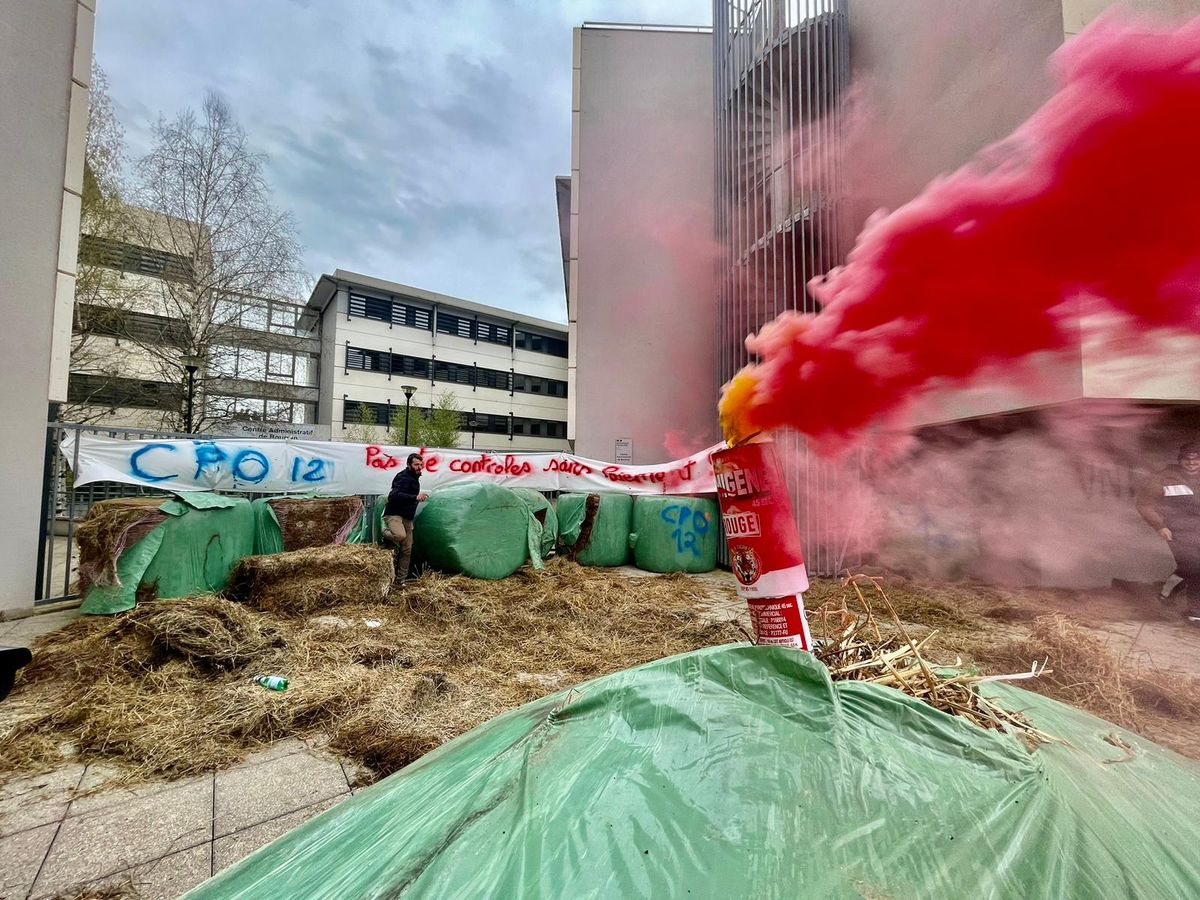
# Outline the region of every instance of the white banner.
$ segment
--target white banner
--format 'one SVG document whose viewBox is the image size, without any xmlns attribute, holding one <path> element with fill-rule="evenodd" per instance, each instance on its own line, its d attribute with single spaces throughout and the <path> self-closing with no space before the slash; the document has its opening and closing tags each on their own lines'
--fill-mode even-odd
<svg viewBox="0 0 1200 900">
<path fill-rule="evenodd" d="M 136 441 L 82 434 L 76 450 L 74 435 L 65 436 L 60 447 L 69 464 L 77 463 L 73 484 L 80 486 L 99 481 L 112 481 L 179 491 L 224 490 L 267 493 L 388 494 L 393 477 L 404 468 L 409 453 L 420 453 L 426 464 L 421 486 L 427 490 L 453 484 L 485 481 L 509 487 L 524 487 L 547 491 L 619 491 L 632 494 L 685 494 L 716 493 L 710 456 L 725 445 L 716 445 L 687 458 L 653 466 L 633 466 L 604 463 L 563 453 L 512 453 L 428 449 L 299 440 L 246 440 L 236 439 Z"/>
</svg>

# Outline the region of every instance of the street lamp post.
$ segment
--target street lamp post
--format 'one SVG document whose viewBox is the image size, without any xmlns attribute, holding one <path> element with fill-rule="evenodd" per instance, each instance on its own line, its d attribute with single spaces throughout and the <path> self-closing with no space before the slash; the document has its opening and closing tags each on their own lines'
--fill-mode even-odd
<svg viewBox="0 0 1200 900">
<path fill-rule="evenodd" d="M 407 447 L 409 439 L 409 426 L 411 399 L 417 389 L 414 385 L 401 385 L 406 401 L 404 435 L 404 443 Z"/>
<path fill-rule="evenodd" d="M 185 408 L 185 432 L 189 434 L 193 433 L 194 423 L 194 403 L 196 374 L 202 370 L 204 363 L 203 357 L 189 354 L 181 357 L 181 363 L 187 374 L 187 388 Z"/>
<path fill-rule="evenodd" d="M 476 430 L 478 423 L 476 416 L 474 408 L 468 422 L 468 424 L 471 429 L 471 447 L 473 451 L 475 448 Z"/>
</svg>

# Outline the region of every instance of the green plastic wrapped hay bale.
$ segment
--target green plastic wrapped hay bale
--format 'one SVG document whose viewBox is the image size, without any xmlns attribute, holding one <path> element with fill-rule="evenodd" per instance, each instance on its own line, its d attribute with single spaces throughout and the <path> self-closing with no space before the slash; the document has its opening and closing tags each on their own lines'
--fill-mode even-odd
<svg viewBox="0 0 1200 900">
<path fill-rule="evenodd" d="M 634 503 L 631 496 L 620 493 L 566 493 L 559 497 L 557 509 L 561 542 L 579 563 L 586 566 L 611 567 L 627 564 L 629 557 L 629 538 Z M 596 497 L 599 504 L 587 502 L 589 497 Z"/>
<path fill-rule="evenodd" d="M 161 545 L 142 577 L 142 584 L 151 588 L 158 598 L 170 598 L 223 590 L 234 567 L 241 559 L 254 554 L 255 538 L 254 513 L 250 502 L 243 498 L 196 492 L 180 495 L 178 499 L 168 501 L 160 508 L 170 516 L 163 525 L 164 532 Z"/>
<path fill-rule="evenodd" d="M 414 532 L 414 552 L 418 561 L 428 563 L 440 571 L 490 580 L 499 580 L 511 575 L 524 563 L 528 555 L 528 523 L 530 514 L 525 502 L 511 490 L 496 485 L 481 483 L 450 486 L 433 491 L 417 513 Z"/>
<path fill-rule="evenodd" d="M 235 563 L 255 551 L 255 515 L 249 500 L 204 492 L 191 492 L 161 501 L 122 502 L 95 510 L 96 519 L 115 518 L 114 524 L 97 523 L 102 531 L 113 532 L 139 524 L 129 517 L 141 509 L 142 525 L 153 525 L 148 533 L 138 529 L 127 543 L 114 542 L 112 535 L 98 535 L 97 545 L 120 547 L 114 573 L 99 572 L 84 592 L 83 613 L 110 614 L 127 610 L 143 599 L 170 598 L 223 590 Z"/>
<path fill-rule="evenodd" d="M 718 507 L 713 499 L 664 496 L 640 496 L 635 501 L 629 542 L 633 551 L 634 563 L 639 569 L 659 573 L 685 572 L 696 573 L 712 571 L 716 565 L 718 534 L 717 523 Z"/>
<path fill-rule="evenodd" d="M 558 522 L 557 515 L 553 506 L 544 494 L 536 490 L 524 488 L 510 489 L 525 503 L 530 515 L 528 526 L 528 542 L 529 558 L 535 568 L 542 568 L 543 559 L 555 548 L 558 537 Z"/>
</svg>

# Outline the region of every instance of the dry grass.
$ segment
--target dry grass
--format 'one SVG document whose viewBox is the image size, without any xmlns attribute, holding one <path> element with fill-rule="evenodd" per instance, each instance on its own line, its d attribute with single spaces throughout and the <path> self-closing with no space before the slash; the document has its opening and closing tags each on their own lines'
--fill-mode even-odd
<svg viewBox="0 0 1200 900">
<path fill-rule="evenodd" d="M 881 581 L 899 617 L 928 656 L 946 662 L 961 660 L 978 665 L 984 672 L 998 674 L 1029 671 L 1034 662 L 1047 668 L 1038 678 L 1022 681 L 1020 686 L 1076 706 L 1193 757 L 1200 758 L 1200 679 L 1152 666 L 1116 652 L 1101 636 L 1080 626 L 1072 616 L 1085 617 L 1087 622 L 1124 621 L 1134 618 L 1160 622 L 1164 616 L 1155 599 L 1150 606 L 1091 592 L 997 588 L 975 585 L 949 585 L 888 578 Z M 806 598 L 811 608 L 857 602 L 850 587 L 842 581 L 818 580 Z M 895 640 L 895 628 L 882 622 L 883 637 Z M 813 617 L 814 630 L 820 633 L 820 615 Z"/>
<path fill-rule="evenodd" d="M 987 676 L 959 668 L 946 669 L 926 658 L 927 646 L 937 634 L 936 630 L 916 640 L 879 579 L 852 574 L 841 582 L 841 595 L 827 600 L 810 615 L 817 644 L 814 651 L 835 681 L 860 681 L 891 687 L 951 715 L 962 717 L 981 727 L 1014 733 L 1032 747 L 1051 739 L 1033 727 L 1023 716 L 1008 711 L 979 693 L 977 687 L 984 680 L 1001 680 L 1004 676 Z M 946 617 L 955 624 L 963 623 L 961 615 L 946 616 L 947 608 L 928 602 L 918 608 L 933 611 L 932 618 Z"/>
<path fill-rule="evenodd" d="M 1058 614 L 1034 619 L 1026 636 L 1002 643 L 991 643 L 981 638 L 969 647 L 976 658 L 992 667 L 1029 665 L 1029 660 L 1047 661 L 1052 671 L 1030 687 L 1042 693 L 1092 712 L 1130 730 L 1144 731 L 1148 714 L 1159 714 L 1200 723 L 1200 679 L 1136 664 L 1133 660 L 1121 659 L 1107 643 Z"/>
<path fill-rule="evenodd" d="M 135 900 L 141 896 L 133 884 L 132 879 L 128 876 L 124 876 L 97 886 L 85 886 L 71 893 L 57 893 L 48 900 Z"/>
<path fill-rule="evenodd" d="M 336 616 L 311 619 L 256 610 L 209 596 L 161 602 L 107 620 L 85 619 L 40 640 L 34 649 L 37 667 L 21 680 L 2 713 L 7 720 L 0 729 L 0 772 L 41 769 L 55 765 L 65 744 L 83 761 L 112 760 L 131 767 L 133 777 L 179 777 L 227 765 L 284 736 L 327 733 L 334 749 L 384 775 L 504 711 L 581 681 L 666 656 L 744 638 L 736 625 L 706 621 L 699 612 L 707 593 L 700 581 L 684 576 L 636 578 L 558 560 L 539 573 L 527 569 L 499 583 L 427 574 L 392 592 L 383 603 L 337 605 Z M 292 682 L 286 692 L 270 692 L 250 683 L 255 674 L 282 674 Z M 243 642 L 253 650 L 232 654 L 229 647 Z"/>
<path fill-rule="evenodd" d="M 260 556 L 246 557 L 239 562 L 231 574 L 227 591 L 229 597 L 262 610 L 284 615 L 300 615 L 346 603 L 381 603 L 387 595 L 395 575 L 392 551 L 373 545 L 341 544 Z"/>
</svg>

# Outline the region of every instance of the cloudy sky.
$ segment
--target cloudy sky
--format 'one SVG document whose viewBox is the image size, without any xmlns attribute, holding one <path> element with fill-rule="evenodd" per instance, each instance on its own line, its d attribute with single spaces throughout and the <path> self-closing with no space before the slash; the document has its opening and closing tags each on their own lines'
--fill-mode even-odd
<svg viewBox="0 0 1200 900">
<path fill-rule="evenodd" d="M 306 249 L 306 265 L 313 276 L 340 267 L 565 322 L 565 309 L 553 177 L 570 171 L 571 28 L 585 21 L 710 24 L 711 0 L 194 0 L 103 0 L 98 9 L 95 58 L 107 72 L 131 159 L 147 151 L 154 120 L 200 103 L 206 90 L 215 89 L 230 102 L 255 147 L 269 157 L 268 170 L 278 205 L 294 211 Z"/>
</svg>

